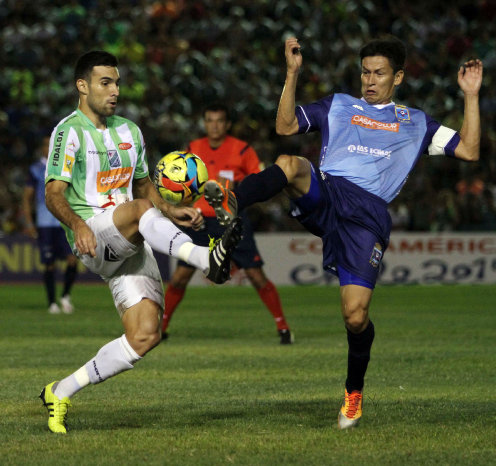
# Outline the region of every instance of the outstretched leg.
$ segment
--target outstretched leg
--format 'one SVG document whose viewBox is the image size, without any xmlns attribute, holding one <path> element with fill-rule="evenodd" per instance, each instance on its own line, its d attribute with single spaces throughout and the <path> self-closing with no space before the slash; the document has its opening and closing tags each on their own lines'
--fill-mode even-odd
<svg viewBox="0 0 496 466">
<path fill-rule="evenodd" d="M 221 239 L 209 248 L 195 245 L 190 237 L 164 216 L 152 205 L 151 201 L 144 199 L 139 199 L 120 205 L 113 212 L 113 221 L 120 233 L 129 241 L 134 244 L 138 244 L 144 240 L 156 251 L 178 258 L 203 271 L 207 278 L 215 283 L 222 284 L 230 278 L 229 269 L 230 257 L 242 234 L 242 223 L 240 219 L 235 218 L 230 222 Z"/>
<path fill-rule="evenodd" d="M 205 199 L 215 210 L 217 219 L 221 225 L 226 225 L 245 208 L 258 202 L 267 201 L 283 190 L 287 193 L 290 198 L 298 198 L 309 192 L 311 181 L 311 165 L 309 161 L 298 156 L 280 155 L 275 164 L 256 174 L 249 175 L 236 187 L 232 190 L 222 186 L 219 182 L 210 179 L 205 186 Z"/>
</svg>

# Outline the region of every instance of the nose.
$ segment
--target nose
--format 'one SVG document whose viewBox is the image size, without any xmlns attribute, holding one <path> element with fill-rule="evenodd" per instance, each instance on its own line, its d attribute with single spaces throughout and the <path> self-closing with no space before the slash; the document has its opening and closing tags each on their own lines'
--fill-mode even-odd
<svg viewBox="0 0 496 466">
<path fill-rule="evenodd" d="M 373 74 L 369 74 L 367 77 L 367 83 L 369 86 L 374 85 L 375 85 L 375 78 Z"/>
</svg>

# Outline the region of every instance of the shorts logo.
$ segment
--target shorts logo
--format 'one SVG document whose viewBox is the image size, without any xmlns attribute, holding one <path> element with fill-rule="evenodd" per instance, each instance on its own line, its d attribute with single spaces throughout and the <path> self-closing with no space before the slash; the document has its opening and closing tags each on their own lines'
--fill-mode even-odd
<svg viewBox="0 0 496 466">
<path fill-rule="evenodd" d="M 377 268 L 380 264 L 383 254 L 382 247 L 379 243 L 375 243 L 369 262 L 372 266 L 372 267 Z"/>
<path fill-rule="evenodd" d="M 395 108 L 395 114 L 398 121 L 403 122 L 410 122 L 410 117 L 408 108 L 404 107 L 405 106 L 396 105 Z"/>
<path fill-rule="evenodd" d="M 104 255 L 104 259 L 109 262 L 115 262 L 119 261 L 119 259 L 117 255 L 111 246 L 107 244 L 105 247 Z"/>
<path fill-rule="evenodd" d="M 131 148 L 132 146 L 132 144 L 125 142 L 123 142 L 118 144 L 118 148 L 121 150 L 127 150 Z"/>
<path fill-rule="evenodd" d="M 125 167 L 123 168 L 119 168 L 106 171 L 102 171 L 97 173 L 97 191 L 100 193 L 104 193 L 112 189 L 122 188 L 126 188 L 129 186 L 131 179 L 133 170 L 132 167 Z"/>
<path fill-rule="evenodd" d="M 108 158 L 109 162 L 111 168 L 117 168 L 121 166 L 121 163 L 119 155 L 117 151 L 115 150 L 108 150 L 107 153 Z"/>
<path fill-rule="evenodd" d="M 383 130 L 393 132 L 399 132 L 400 123 L 387 123 L 375 120 L 362 115 L 353 115 L 351 119 L 351 124 L 360 126 L 368 129 L 377 130 Z"/>
</svg>

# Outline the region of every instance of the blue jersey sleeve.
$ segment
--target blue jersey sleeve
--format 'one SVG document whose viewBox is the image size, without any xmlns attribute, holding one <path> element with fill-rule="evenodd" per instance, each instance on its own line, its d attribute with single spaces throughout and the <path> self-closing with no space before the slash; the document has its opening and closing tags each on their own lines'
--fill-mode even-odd
<svg viewBox="0 0 496 466">
<path fill-rule="evenodd" d="M 299 126 L 298 134 L 316 131 L 321 131 L 322 128 L 326 126 L 330 108 L 333 100 L 333 94 L 320 100 L 307 105 L 296 107 L 295 112 Z"/>
</svg>

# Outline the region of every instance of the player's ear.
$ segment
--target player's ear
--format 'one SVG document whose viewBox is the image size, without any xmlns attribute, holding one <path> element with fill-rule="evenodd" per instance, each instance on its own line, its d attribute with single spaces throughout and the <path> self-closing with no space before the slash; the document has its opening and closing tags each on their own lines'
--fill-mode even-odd
<svg viewBox="0 0 496 466">
<path fill-rule="evenodd" d="M 228 132 L 231 128 L 232 124 L 232 123 L 229 119 L 227 122 L 226 128 Z"/>
<path fill-rule="evenodd" d="M 86 80 L 81 78 L 76 81 L 76 85 L 77 89 L 80 94 L 87 95 L 88 93 L 88 84 Z"/>
<path fill-rule="evenodd" d="M 400 70 L 395 73 L 394 81 L 394 85 L 397 86 L 401 84 L 403 80 L 404 76 L 404 71 L 402 70 Z"/>
</svg>

